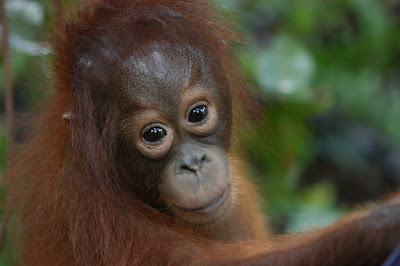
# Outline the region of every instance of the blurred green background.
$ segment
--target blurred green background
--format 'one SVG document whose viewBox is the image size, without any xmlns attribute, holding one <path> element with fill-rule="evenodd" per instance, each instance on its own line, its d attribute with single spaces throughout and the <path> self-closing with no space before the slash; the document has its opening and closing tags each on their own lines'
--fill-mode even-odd
<svg viewBox="0 0 400 266">
<path fill-rule="evenodd" d="M 245 75 L 266 111 L 268 124 L 265 128 L 249 132 L 244 139 L 249 172 L 259 186 L 264 199 L 263 208 L 270 218 L 270 223 L 275 233 L 303 230 L 329 223 L 363 203 L 380 199 L 384 194 L 394 190 L 400 182 L 400 1 L 394 0 L 217 0 L 218 4 L 228 11 L 245 36 L 249 37 L 249 44 L 238 48 L 238 55 L 245 69 Z M 46 81 L 51 75 L 49 68 L 49 32 L 56 13 L 53 1 L 7 0 L 6 5 L 9 20 L 16 108 L 17 142 L 22 143 L 27 130 L 23 125 L 24 117 L 46 93 Z M 6 163 L 6 146 L 7 142 L 4 113 L 4 76 L 0 75 L 0 171 L 4 170 Z M 0 265 L 12 265 L 18 250 L 10 239 L 0 255 Z M 2 186 L 0 192 L 0 211 L 3 210 L 6 188 Z M 5 69 L 1 57 L 0 73 Z"/>
</svg>

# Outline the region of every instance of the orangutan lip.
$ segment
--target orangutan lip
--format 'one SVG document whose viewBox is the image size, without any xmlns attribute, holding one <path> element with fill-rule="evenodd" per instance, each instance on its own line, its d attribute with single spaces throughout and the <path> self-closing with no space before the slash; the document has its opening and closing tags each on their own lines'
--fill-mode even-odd
<svg viewBox="0 0 400 266">
<path fill-rule="evenodd" d="M 206 213 L 214 210 L 218 208 L 225 200 L 227 196 L 229 191 L 229 187 L 225 189 L 225 190 L 218 198 L 209 204 L 199 208 L 191 209 L 183 209 L 186 211 L 197 212 L 202 213 Z"/>
</svg>

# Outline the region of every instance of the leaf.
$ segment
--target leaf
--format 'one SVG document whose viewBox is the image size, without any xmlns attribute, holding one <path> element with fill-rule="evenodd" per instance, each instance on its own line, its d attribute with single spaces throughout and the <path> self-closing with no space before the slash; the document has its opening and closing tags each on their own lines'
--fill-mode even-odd
<svg viewBox="0 0 400 266">
<path fill-rule="evenodd" d="M 278 94 L 291 97 L 294 96 L 299 99 L 309 99 L 311 95 L 310 83 L 311 83 L 315 69 L 313 58 L 306 48 L 301 44 L 288 35 L 281 34 L 274 39 L 268 48 L 260 52 L 258 60 L 258 68 L 256 72 L 256 77 L 259 84 L 263 91 L 268 94 Z"/>
</svg>

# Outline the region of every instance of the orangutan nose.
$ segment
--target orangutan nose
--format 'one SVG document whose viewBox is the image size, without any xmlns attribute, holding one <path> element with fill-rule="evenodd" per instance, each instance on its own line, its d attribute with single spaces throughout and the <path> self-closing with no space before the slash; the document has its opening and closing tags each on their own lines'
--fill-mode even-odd
<svg viewBox="0 0 400 266">
<path fill-rule="evenodd" d="M 199 169 L 206 158 L 206 154 L 204 152 L 196 151 L 190 151 L 183 155 L 180 164 L 180 168 L 183 170 L 188 170 L 192 171 L 196 173 Z"/>
</svg>

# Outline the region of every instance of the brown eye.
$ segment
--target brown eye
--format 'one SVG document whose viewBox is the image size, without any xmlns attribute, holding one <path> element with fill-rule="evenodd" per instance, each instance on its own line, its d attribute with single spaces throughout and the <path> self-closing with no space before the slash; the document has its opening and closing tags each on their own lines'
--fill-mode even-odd
<svg viewBox="0 0 400 266">
<path fill-rule="evenodd" d="M 152 144 L 160 142 L 164 139 L 167 134 L 165 130 L 163 128 L 159 127 L 154 127 L 144 132 L 143 137 L 143 139 L 147 142 Z"/>
<path fill-rule="evenodd" d="M 199 123 L 206 119 L 208 115 L 208 109 L 206 105 L 200 105 L 196 106 L 190 111 L 188 119 L 190 123 Z"/>
</svg>

